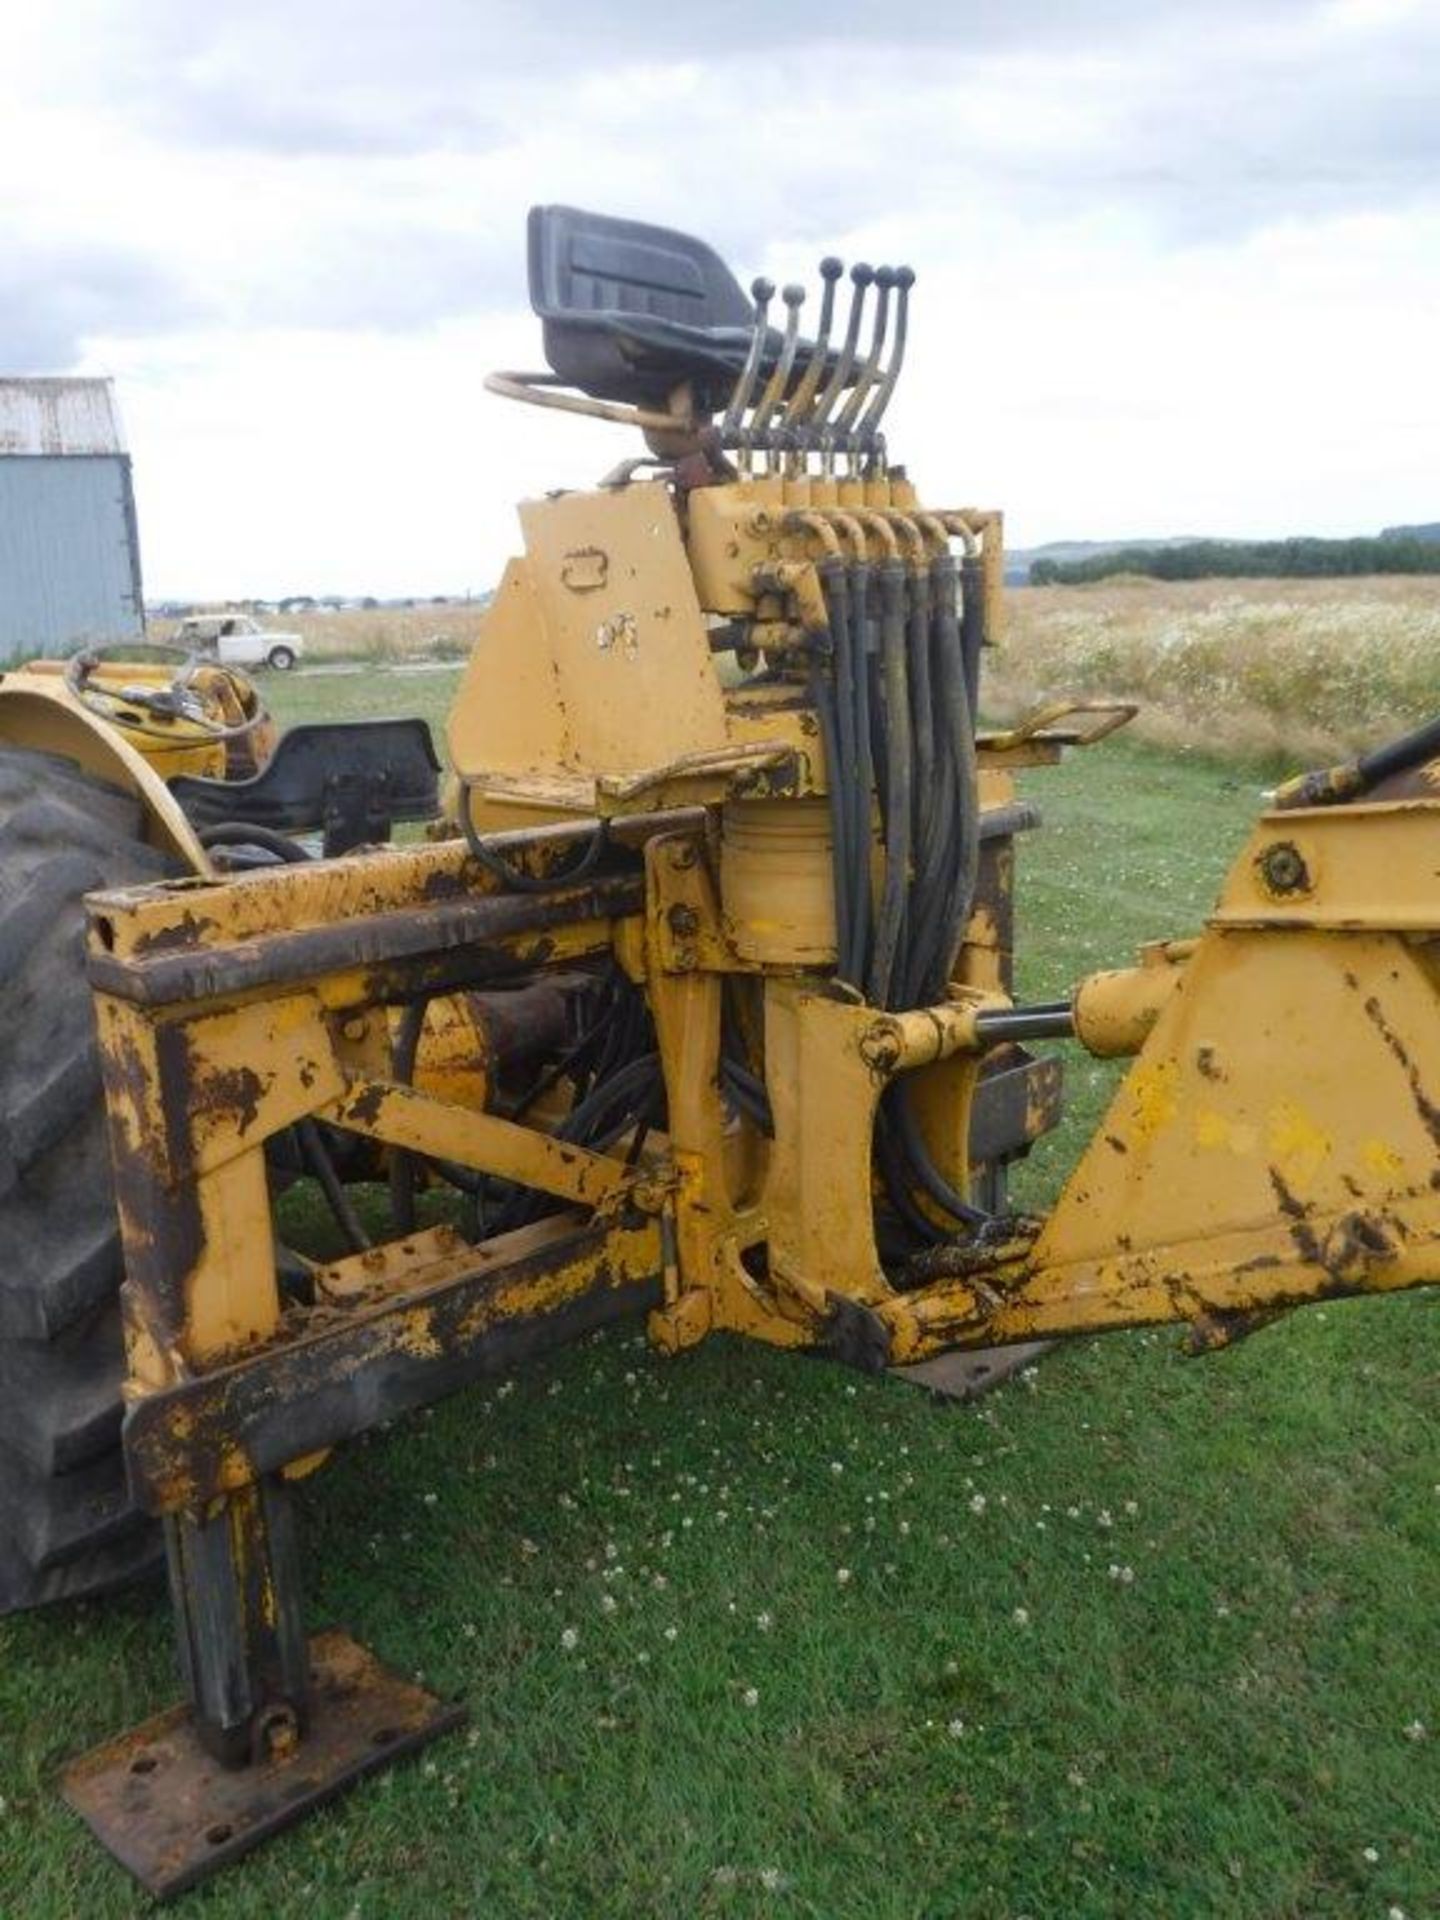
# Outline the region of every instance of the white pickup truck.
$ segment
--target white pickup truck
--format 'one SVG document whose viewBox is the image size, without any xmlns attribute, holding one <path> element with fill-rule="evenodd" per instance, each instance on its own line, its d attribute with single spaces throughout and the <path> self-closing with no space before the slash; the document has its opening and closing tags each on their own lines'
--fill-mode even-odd
<svg viewBox="0 0 1440 1920">
<path fill-rule="evenodd" d="M 215 658 L 221 663 L 245 666 L 264 666 L 280 671 L 291 670 L 304 651 L 300 634 L 265 629 L 252 617 L 245 614 L 217 613 L 189 616 L 181 621 L 174 634 L 174 645 Z"/>
</svg>

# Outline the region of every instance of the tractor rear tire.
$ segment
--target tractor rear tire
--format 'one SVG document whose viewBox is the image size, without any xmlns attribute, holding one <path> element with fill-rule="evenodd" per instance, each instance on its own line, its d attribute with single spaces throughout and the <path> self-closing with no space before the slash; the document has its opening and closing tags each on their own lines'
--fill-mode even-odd
<svg viewBox="0 0 1440 1920">
<path fill-rule="evenodd" d="M 141 801 L 50 754 L 0 744 L 0 1535 L 0 1614 L 112 1588 L 150 1568 L 160 1557 L 159 1532 L 129 1501 L 120 1442 L 124 1356 L 118 1297 L 122 1267 L 93 1009 L 85 970 L 83 896 L 94 889 L 152 880 L 176 871 L 173 862 L 144 841 Z"/>
</svg>

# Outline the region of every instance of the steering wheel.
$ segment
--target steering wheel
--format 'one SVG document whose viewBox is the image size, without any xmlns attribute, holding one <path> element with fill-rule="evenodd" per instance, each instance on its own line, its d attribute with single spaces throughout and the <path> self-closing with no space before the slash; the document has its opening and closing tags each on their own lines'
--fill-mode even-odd
<svg viewBox="0 0 1440 1920">
<path fill-rule="evenodd" d="M 269 712 L 249 678 L 205 659 L 192 650 L 159 642 L 117 643 L 79 650 L 66 662 L 65 685 L 80 703 L 109 723 L 149 738 L 177 745 L 188 736 L 219 743 L 244 738 L 270 719 Z M 194 683 L 201 670 L 222 672 L 236 685 L 246 689 L 254 701 L 254 711 L 240 723 L 217 718 Z M 167 686 L 97 684 L 95 678 L 109 663 L 145 665 L 146 655 L 179 662 Z M 134 716 L 134 708 L 155 716 L 161 724 L 148 726 Z"/>
</svg>

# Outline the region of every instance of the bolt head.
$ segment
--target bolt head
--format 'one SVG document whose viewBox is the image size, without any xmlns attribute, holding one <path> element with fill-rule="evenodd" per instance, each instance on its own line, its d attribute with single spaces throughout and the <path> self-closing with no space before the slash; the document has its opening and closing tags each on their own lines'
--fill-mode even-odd
<svg viewBox="0 0 1440 1920">
<path fill-rule="evenodd" d="M 1276 895 L 1288 895 L 1310 891 L 1312 884 L 1310 873 L 1300 849 L 1292 841 L 1274 843 L 1263 850 L 1258 861 L 1262 881 L 1267 890 Z"/>
</svg>

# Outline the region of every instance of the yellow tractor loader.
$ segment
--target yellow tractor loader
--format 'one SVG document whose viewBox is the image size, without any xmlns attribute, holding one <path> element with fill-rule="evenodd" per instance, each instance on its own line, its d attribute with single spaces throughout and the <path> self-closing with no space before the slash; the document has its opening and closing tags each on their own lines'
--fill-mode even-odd
<svg viewBox="0 0 1440 1920">
<path fill-rule="evenodd" d="M 1176 1321 L 1208 1348 L 1303 1302 L 1432 1283 L 1440 1274 L 1440 721 L 1358 762 L 1296 781 L 1261 815 L 1204 929 L 1028 1005 L 1012 998 L 1010 880 L 1014 835 L 1033 823 L 1013 777 L 1123 723 L 1128 708 L 1063 707 L 1001 732 L 976 726 L 980 656 L 998 618 L 999 514 L 926 502 L 887 446 L 883 423 L 903 367 L 913 274 L 824 261 L 816 322 L 802 330 L 803 289 L 742 291 L 713 252 L 683 235 L 551 206 L 531 214 L 529 270 L 549 371 L 491 376 L 507 397 L 632 424 L 644 447 L 595 487 L 522 505 L 523 554 L 507 567 L 450 716 L 453 835 L 406 848 L 97 891 L 87 901 L 89 958 L 124 1260 L 124 1454 L 131 1498 L 162 1527 L 186 1702 L 71 1765 L 65 1795 L 152 1892 L 175 1893 L 366 1772 L 454 1726 L 461 1709 L 392 1674 L 341 1634 L 306 1635 L 291 1488 L 336 1446 L 382 1421 L 626 1315 L 676 1355 L 719 1329 L 875 1371 L 956 1350 Z M 1055 1117 L 1056 1069 L 1028 1045 L 1060 1038 L 1132 1064 L 1047 1218 L 1008 1208 L 1003 1169 Z M 343 1161 L 384 1170 L 392 1209 L 382 1232 L 352 1220 L 352 1252 L 302 1268 L 276 1259 L 271 1200 L 290 1145 L 310 1140 L 312 1170 L 344 1220 Z"/>
</svg>

